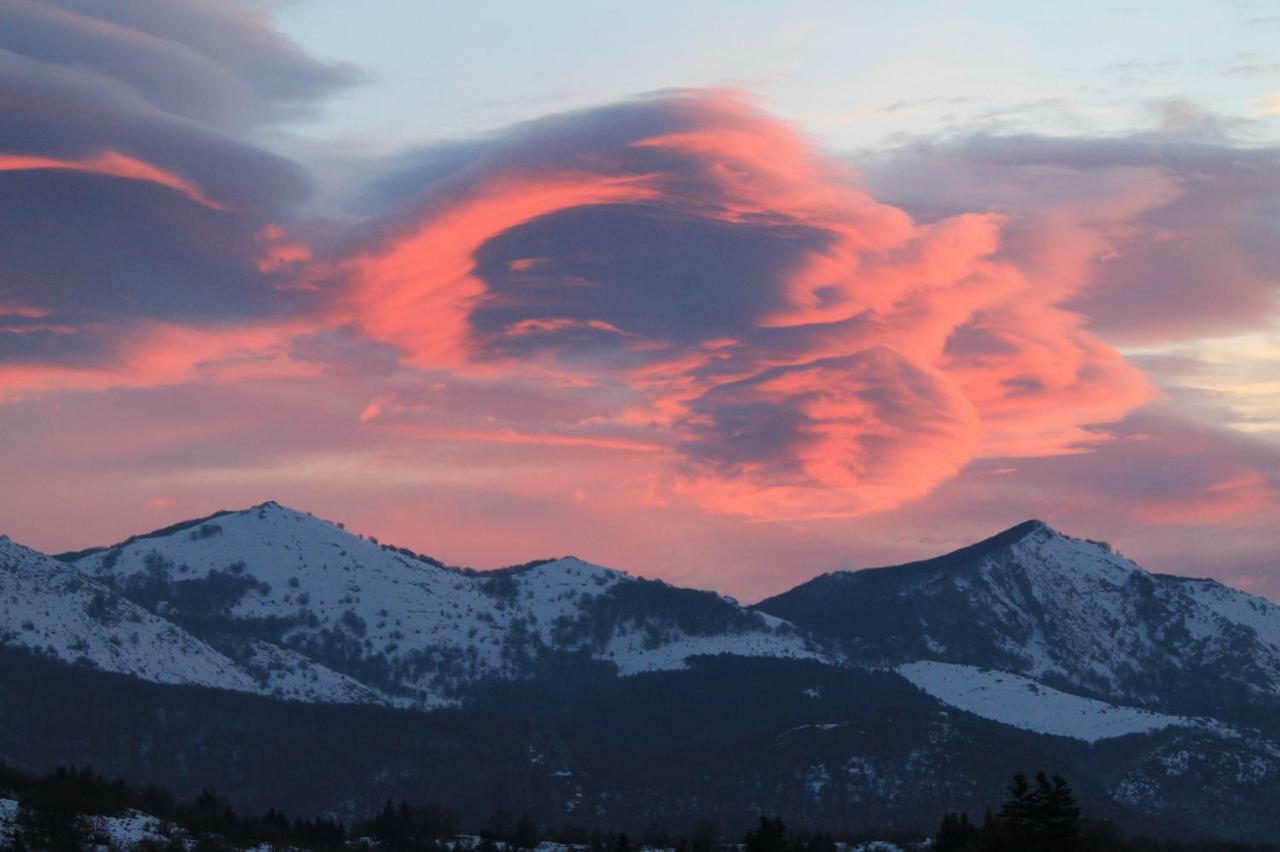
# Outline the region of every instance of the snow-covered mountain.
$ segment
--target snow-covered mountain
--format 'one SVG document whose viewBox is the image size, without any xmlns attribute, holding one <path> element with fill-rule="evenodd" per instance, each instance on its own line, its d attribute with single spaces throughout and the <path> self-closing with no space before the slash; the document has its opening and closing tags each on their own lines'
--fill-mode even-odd
<svg viewBox="0 0 1280 852">
<path fill-rule="evenodd" d="M 712 592 L 678 588 L 566 557 L 485 572 L 455 568 L 271 502 L 167 527 L 111 546 L 49 558 L 0 538 L 0 713 L 13 733 L 0 732 L 0 749 L 37 765 L 58 761 L 116 765 L 140 778 L 188 778 L 192 770 L 222 772 L 218 754 L 233 754 L 227 782 L 257 797 L 284 795 L 312 803 L 312 789 L 268 760 L 254 763 L 242 744 L 278 734 L 281 713 L 305 728 L 279 746 L 281 762 L 313 777 L 321 764 L 333 770 L 332 808 L 363 806 L 424 782 L 412 754 L 397 764 L 401 739 L 367 740 L 380 729 L 412 731 L 422 755 L 475 754 L 475 788 L 527 772 L 511 795 L 537 793 L 548 818 L 631 813 L 775 806 L 836 827 L 855 807 L 868 819 L 901 820 L 935 809 L 989 804 L 1011 771 L 1057 766 L 1086 781 L 1097 802 L 1179 825 L 1186 821 L 1226 837 L 1260 837 L 1280 828 L 1280 818 L 1257 788 L 1280 778 L 1280 607 L 1213 582 L 1150 574 L 1102 543 L 1068 537 L 1033 521 L 943 557 L 902 566 L 825 575 L 749 609 Z M 90 726 L 117 733 L 79 737 L 87 723 L 65 700 L 78 690 L 109 691 L 124 703 Z M 345 740 L 358 730 L 369 765 L 352 775 Z M 216 701 L 152 683 L 222 687 Z M 167 748 L 141 755 L 129 745 L 136 736 L 164 739 Z M 3 689 L 5 677 L 49 684 L 47 692 Z M 100 672 L 65 670 L 48 660 L 85 664 Z M 314 742 L 328 743 L 323 760 L 308 753 Z M 285 705 L 261 697 L 305 700 L 313 706 Z M 462 714 L 402 712 L 462 707 Z"/>
<path fill-rule="evenodd" d="M 971 666 L 933 661 L 916 661 L 898 666 L 895 671 L 926 693 L 949 705 L 981 717 L 1026 730 L 1091 742 L 1177 727 L 1202 730 L 1229 737 L 1237 735 L 1230 727 L 1211 719 L 1176 716 L 1133 707 L 1119 706 L 1057 690 L 1024 676 Z"/>
<path fill-rule="evenodd" d="M 1150 574 L 1103 543 L 1068 537 L 1035 520 L 943 557 L 895 567 L 827 574 L 749 609 L 713 593 L 678 588 L 565 557 L 485 573 L 453 568 L 425 556 L 349 533 L 339 525 L 270 502 L 142 534 L 110 547 L 59 556 L 62 584 L 83 585 L 88 598 L 104 594 L 196 644 L 218 667 L 183 676 L 194 682 L 305 700 L 429 708 L 460 704 L 481 681 L 528 678 L 555 666 L 599 663 L 621 676 L 684 668 L 694 657 L 712 655 L 818 660 L 837 665 L 893 667 L 940 700 L 993 719 L 974 703 L 984 696 L 999 704 L 1003 690 L 978 690 L 960 703 L 939 689 L 950 670 L 913 664 L 948 663 L 1027 678 L 1042 688 L 1040 705 L 1052 696 L 1106 702 L 1105 723 L 1080 735 L 1087 740 L 1131 729 L 1115 719 L 1209 717 L 1256 727 L 1280 709 L 1280 607 L 1213 581 Z M 131 648 L 139 663 L 122 663 L 118 648 L 80 655 L 105 669 L 163 681 L 162 652 L 151 653 L 140 638 Z M 51 626 L 64 660 L 85 631 Z M 21 644 L 21 618 L 15 609 L 4 623 L 10 644 Z"/>
<path fill-rule="evenodd" d="M 777 618 L 749 611 L 716 594 L 672 587 L 566 557 L 490 572 L 476 572 L 447 567 L 435 560 L 354 535 L 337 525 L 270 502 L 241 511 L 227 512 L 134 538 L 113 547 L 60 557 L 88 576 L 192 632 L 276 686 L 306 677 L 307 664 L 363 685 L 368 699 L 428 708 L 456 703 L 471 684 L 484 679 L 525 677 L 558 660 L 584 657 L 614 666 L 619 675 L 684 667 L 691 656 L 717 654 L 793 658 L 820 657 L 799 632 Z"/>
<path fill-rule="evenodd" d="M 198 685 L 295 699 L 346 703 L 382 701 L 382 697 L 357 682 L 284 649 L 251 639 L 240 645 L 240 659 L 234 660 L 171 620 L 159 615 L 121 595 L 110 583 L 101 583 L 72 566 L 0 536 L 0 645 L 23 648 L 66 662 L 123 674 L 158 683 Z"/>
<path fill-rule="evenodd" d="M 228 658 L 167 620 L 157 617 L 65 564 L 0 536 L 0 644 L 23 648 L 66 662 L 86 664 L 160 683 L 207 685 L 257 692 L 259 686 Z"/>
<path fill-rule="evenodd" d="M 923 660 L 976 666 L 1025 676 L 1070 693 L 1158 711 L 1220 718 L 1258 724 L 1280 710 L 1280 606 L 1214 582 L 1148 573 L 1104 543 L 1065 536 L 1040 521 L 1030 521 L 977 544 L 934 559 L 894 567 L 826 574 L 758 605 L 759 610 L 788 620 L 821 636 L 851 660 L 894 665 Z"/>
</svg>

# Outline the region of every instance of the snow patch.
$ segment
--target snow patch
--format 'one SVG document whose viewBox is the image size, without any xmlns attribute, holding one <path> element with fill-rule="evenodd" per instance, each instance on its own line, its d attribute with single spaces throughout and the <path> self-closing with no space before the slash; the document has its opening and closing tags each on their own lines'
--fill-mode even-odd
<svg viewBox="0 0 1280 852">
<path fill-rule="evenodd" d="M 1059 691 L 1022 676 L 978 667 L 932 661 L 919 661 L 898 666 L 896 671 L 923 691 L 949 705 L 981 717 L 1025 730 L 1091 742 L 1177 726 L 1193 728 L 1229 735 L 1232 730 L 1215 721 L 1162 714 L 1137 708 L 1120 706 Z"/>
</svg>

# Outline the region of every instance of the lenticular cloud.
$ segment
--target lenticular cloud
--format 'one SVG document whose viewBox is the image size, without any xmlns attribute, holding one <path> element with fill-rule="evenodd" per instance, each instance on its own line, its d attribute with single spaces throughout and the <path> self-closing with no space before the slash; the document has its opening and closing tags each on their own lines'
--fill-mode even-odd
<svg viewBox="0 0 1280 852">
<path fill-rule="evenodd" d="M 465 459 L 474 447 L 502 444 L 513 453 L 593 452 L 593 466 L 656 501 L 685 500 L 709 509 L 767 519 L 852 515 L 886 509 L 928 493 L 975 458 L 1074 452 L 1104 440 L 1096 425 L 1114 422 L 1151 395 L 1142 375 L 1091 333 L 1068 306 L 1086 282 L 1002 250 L 1004 217 L 981 210 L 925 223 L 872 197 L 844 166 L 816 151 L 806 138 L 735 94 L 717 91 L 672 92 L 533 122 L 486 139 L 407 154 L 358 200 L 364 215 L 324 223 L 304 218 L 308 177 L 296 164 L 236 139 L 351 82 L 350 71 L 313 62 L 275 34 L 262 14 L 232 14 L 214 3 L 186 0 L 176 17 L 138 15 L 130 4 L 19 4 L 0 12 L 0 89 L 16 119 L 0 129 L 0 192 L 20 200 L 0 212 L 0 402 L 37 394 L 211 383 L 294 382 L 368 400 L 350 418 L 364 435 L 430 443 Z"/>
<path fill-rule="evenodd" d="M 468 147 L 420 154 L 380 187 L 378 201 L 394 211 L 371 220 L 363 247 L 336 263 L 325 321 L 394 348 L 413 369 L 471 388 L 473 400 L 495 384 L 517 385 L 545 400 L 571 396 L 582 417 L 446 411 L 403 391 L 381 396 L 364 419 L 444 439 L 596 446 L 658 453 L 662 489 L 715 510 L 771 519 L 850 515 L 891 508 L 931 490 L 976 457 L 1070 453 L 1103 440 L 1090 426 L 1116 420 L 1152 396 L 1143 376 L 1085 328 L 1083 318 L 1063 307 L 1087 282 L 1063 287 L 1059 271 L 1032 268 L 1001 258 L 1002 216 L 981 211 L 923 223 L 869 196 L 845 168 L 817 152 L 804 137 L 730 93 L 700 91 L 672 93 L 538 122 Z"/>
</svg>

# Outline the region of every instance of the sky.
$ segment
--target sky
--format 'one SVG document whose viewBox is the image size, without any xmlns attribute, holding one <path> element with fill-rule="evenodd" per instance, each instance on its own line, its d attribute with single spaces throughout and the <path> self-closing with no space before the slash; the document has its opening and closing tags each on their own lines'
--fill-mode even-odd
<svg viewBox="0 0 1280 852">
<path fill-rule="evenodd" d="M 1205 576 L 1280 601 L 1280 52 L 1280 2 L 1026 3 L 468 3 L 206 0 L 0 0 L 0 532 L 50 553 L 99 545 L 180 520 L 272 499 L 452 563 L 486 568 L 568 553 L 638 574 L 757 599 L 823 572 L 936 556 L 1034 516 L 1072 535 L 1107 540 L 1151 570 Z"/>
</svg>

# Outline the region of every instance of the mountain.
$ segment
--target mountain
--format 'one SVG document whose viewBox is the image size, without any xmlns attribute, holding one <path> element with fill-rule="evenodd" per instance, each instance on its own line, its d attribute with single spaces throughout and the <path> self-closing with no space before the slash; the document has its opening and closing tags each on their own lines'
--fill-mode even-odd
<svg viewBox="0 0 1280 852">
<path fill-rule="evenodd" d="M 1280 606 L 1211 581 L 1148 573 L 1105 543 L 1066 536 L 1039 521 L 1028 521 L 981 542 L 934 559 L 891 567 L 826 574 L 758 604 L 756 609 L 806 628 L 826 641 L 831 651 L 861 663 L 894 666 L 927 690 L 942 669 L 910 665 L 921 660 L 1009 672 L 1073 694 L 1160 712 L 1209 717 L 1280 730 Z"/>
<path fill-rule="evenodd" d="M 0 540 L 0 755 L 40 770 L 74 762 L 192 795 L 211 785 L 249 811 L 270 807 L 343 816 L 378 808 L 386 798 L 438 802 L 479 823 L 495 810 L 529 814 L 542 823 L 683 828 L 710 817 L 736 834 L 766 811 L 814 828 L 872 827 L 927 832 L 939 812 L 961 809 L 976 815 L 1000 798 L 1011 772 L 1044 769 L 1066 773 L 1092 811 L 1156 834 L 1261 839 L 1280 832 L 1272 793 L 1280 776 L 1277 718 L 1277 606 L 1211 582 L 1149 574 L 1102 543 L 1068 537 L 1033 521 L 943 557 L 904 566 L 824 575 L 749 609 L 712 592 L 678 588 L 566 557 L 484 572 L 452 567 L 273 502 L 177 524 L 106 547 L 48 557 Z"/>
<path fill-rule="evenodd" d="M 434 559 L 353 535 L 337 525 L 270 502 L 241 511 L 226 512 L 132 538 L 112 547 L 59 556 L 71 566 L 154 613 L 182 626 L 273 686 L 306 675 L 293 669 L 309 663 L 363 684 L 366 699 L 399 706 L 436 707 L 459 704 L 471 685 L 488 678 L 526 678 L 559 661 L 582 659 L 609 664 L 621 675 L 683 667 L 692 656 L 723 653 L 763 657 L 814 658 L 821 656 L 800 633 L 778 619 L 746 609 L 721 596 L 632 577 L 570 557 L 543 560 L 497 571 L 477 572 L 448 567 Z"/>
<path fill-rule="evenodd" d="M 229 659 L 167 620 L 160 618 L 65 564 L 0 536 L 0 645 L 23 648 L 66 663 L 74 663 L 117 672 L 160 683 L 205 685 L 257 692 L 258 686 Z"/>
</svg>

